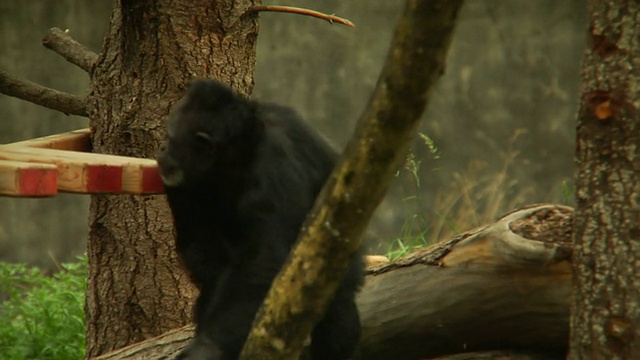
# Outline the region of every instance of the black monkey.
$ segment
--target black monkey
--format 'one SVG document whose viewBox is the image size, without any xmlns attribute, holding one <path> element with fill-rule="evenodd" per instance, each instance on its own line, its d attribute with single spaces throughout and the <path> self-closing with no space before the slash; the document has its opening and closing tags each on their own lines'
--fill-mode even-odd
<svg viewBox="0 0 640 360">
<path fill-rule="evenodd" d="M 168 120 L 168 142 L 161 152 L 158 161 L 177 232 L 177 249 L 200 292 L 195 308 L 196 336 L 194 341 L 181 355 L 181 359 L 237 359 L 259 307 L 294 243 L 304 220 L 335 163 L 336 155 L 330 146 L 290 108 L 247 100 L 231 91 L 227 86 L 213 80 L 200 80 L 192 83 L 186 94 Z M 351 358 L 360 335 L 360 321 L 354 297 L 363 280 L 363 263 L 359 256 L 349 268 L 335 296 L 322 319 L 313 329 L 310 353 L 313 360 L 342 360 Z"/>
</svg>

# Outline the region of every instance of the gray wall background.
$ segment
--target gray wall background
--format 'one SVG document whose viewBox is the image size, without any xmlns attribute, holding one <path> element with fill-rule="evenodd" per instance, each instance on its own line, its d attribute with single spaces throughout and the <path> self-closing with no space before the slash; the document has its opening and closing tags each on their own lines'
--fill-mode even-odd
<svg viewBox="0 0 640 360">
<path fill-rule="evenodd" d="M 435 159 L 419 137 L 413 149 L 419 182 L 409 169 L 400 171 L 389 195 L 371 223 L 369 242 L 372 252 L 383 253 L 391 239 L 423 233 L 431 240 L 478 225 L 516 206 L 536 202 L 571 202 L 563 192 L 563 181 L 572 187 L 575 118 L 580 75 L 580 64 L 586 33 L 586 0 L 521 0 L 499 1 L 468 0 L 463 8 L 447 61 L 447 69 L 440 81 L 424 118 L 423 132 L 434 140 L 440 155 Z M 322 1 L 299 0 L 277 2 L 283 5 L 306 7 L 348 18 L 358 26 L 354 29 L 290 14 L 262 13 L 254 98 L 291 105 L 340 148 L 345 144 L 376 83 L 403 2 L 396 1 L 336 0 Z M 0 2 L 0 67 L 44 85 L 82 95 L 88 88 L 88 76 L 39 43 L 49 27 L 68 28 L 75 39 L 98 52 L 107 29 L 111 6 L 111 1 L 51 0 L 7 1 Z M 0 260 L 23 261 L 51 268 L 56 261 L 68 261 L 83 252 L 87 233 L 88 196 L 64 194 L 52 199 L 19 199 L 0 197 Z M 86 119 L 67 116 L 0 94 L 0 142 L 4 143 L 85 127 Z"/>
</svg>

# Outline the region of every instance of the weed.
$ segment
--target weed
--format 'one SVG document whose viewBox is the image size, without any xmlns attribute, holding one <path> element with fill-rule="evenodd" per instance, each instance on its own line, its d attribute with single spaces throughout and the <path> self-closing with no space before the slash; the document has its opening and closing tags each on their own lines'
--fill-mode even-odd
<svg viewBox="0 0 640 360">
<path fill-rule="evenodd" d="M 52 276 L 46 276 L 38 268 L 30 268 L 22 264 L 0 263 L 0 290 L 5 298 L 0 307 L 0 359 L 35 359 L 42 360 L 83 359 L 85 350 L 85 333 L 84 296 L 86 287 L 87 265 L 86 258 L 80 258 L 77 263 L 62 264 L 62 270 Z"/>
</svg>

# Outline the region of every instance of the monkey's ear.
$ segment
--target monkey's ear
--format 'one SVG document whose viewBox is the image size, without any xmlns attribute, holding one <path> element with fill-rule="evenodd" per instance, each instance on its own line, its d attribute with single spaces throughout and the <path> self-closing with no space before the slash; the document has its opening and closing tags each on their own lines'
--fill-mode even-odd
<svg viewBox="0 0 640 360">
<path fill-rule="evenodd" d="M 217 152 L 219 144 L 207 132 L 199 131 L 194 134 L 194 140 L 197 151 L 203 153 L 201 154 L 206 154 L 210 155 L 213 153 Z"/>
<path fill-rule="evenodd" d="M 197 140 L 203 143 L 209 144 L 213 145 L 213 140 L 211 136 L 204 132 L 200 131 L 195 133 L 195 136 Z"/>
<path fill-rule="evenodd" d="M 201 156 L 209 157 L 211 161 L 220 156 L 220 152 L 223 146 L 220 141 L 211 136 L 207 132 L 199 131 L 194 134 L 195 147 L 195 151 Z"/>
</svg>

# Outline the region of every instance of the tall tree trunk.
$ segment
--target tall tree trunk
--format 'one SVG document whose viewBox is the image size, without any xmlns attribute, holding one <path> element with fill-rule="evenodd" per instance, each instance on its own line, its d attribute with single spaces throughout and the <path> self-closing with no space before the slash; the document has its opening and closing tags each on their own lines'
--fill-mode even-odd
<svg viewBox="0 0 640 360">
<path fill-rule="evenodd" d="M 165 136 L 164 120 L 173 104 L 181 95 L 187 80 L 198 77 L 215 77 L 225 82 L 246 95 L 252 90 L 255 59 L 255 42 L 258 30 L 256 17 L 244 15 L 246 9 L 260 0 L 169 1 L 165 0 L 115 1 L 110 26 L 101 54 L 92 74 L 92 84 L 88 108 L 92 127 L 94 152 L 153 158 Z M 195 291 L 182 270 L 174 249 L 173 224 L 163 196 L 116 196 L 101 195 L 91 197 L 90 228 L 88 247 L 89 273 L 86 303 L 87 321 L 87 356 L 91 357 L 157 335 L 186 323 L 191 318 L 191 307 Z"/>
<path fill-rule="evenodd" d="M 589 4 L 590 22 L 589 36 L 590 41 L 584 57 L 582 96 L 578 124 L 577 161 L 579 169 L 577 179 L 577 205 L 575 218 L 574 293 L 570 347 L 570 359 L 640 359 L 640 84 L 640 2 L 619 0 L 591 0 Z"/>
</svg>

